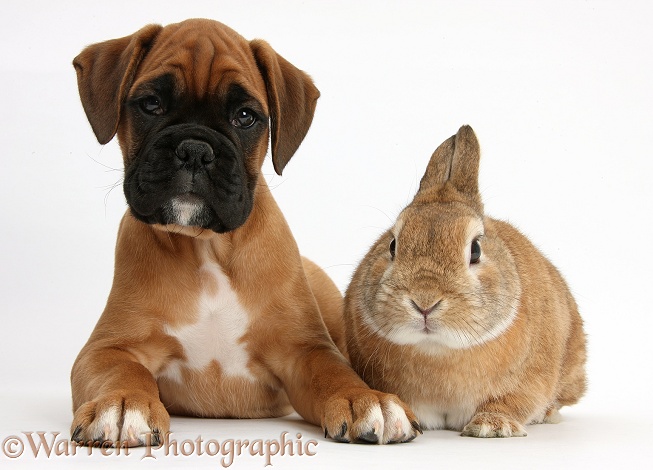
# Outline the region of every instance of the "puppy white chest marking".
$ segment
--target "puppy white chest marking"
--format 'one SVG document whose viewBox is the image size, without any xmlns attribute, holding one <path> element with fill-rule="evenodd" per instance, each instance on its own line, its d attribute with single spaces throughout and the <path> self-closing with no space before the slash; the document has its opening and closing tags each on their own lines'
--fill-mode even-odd
<svg viewBox="0 0 653 470">
<path fill-rule="evenodd" d="M 240 302 L 227 277 L 218 264 L 210 260 L 206 252 L 201 256 L 202 262 L 200 272 L 204 284 L 197 301 L 197 319 L 194 323 L 175 328 L 166 325 L 165 333 L 174 337 L 183 345 L 186 361 L 173 361 L 161 374 L 178 382 L 183 382 L 181 368 L 203 370 L 213 361 L 217 361 L 223 374 L 227 376 L 245 378 L 253 381 L 254 377 L 247 367 L 249 356 L 244 344 L 241 340 L 247 329 L 249 318 L 248 313 Z"/>
</svg>

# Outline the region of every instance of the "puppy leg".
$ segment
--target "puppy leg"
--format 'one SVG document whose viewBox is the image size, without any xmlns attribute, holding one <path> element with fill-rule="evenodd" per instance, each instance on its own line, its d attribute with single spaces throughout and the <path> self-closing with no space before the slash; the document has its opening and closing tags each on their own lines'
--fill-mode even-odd
<svg viewBox="0 0 653 470">
<path fill-rule="evenodd" d="M 289 361 L 286 353 L 284 367 L 278 370 L 277 375 L 281 377 L 292 406 L 304 419 L 323 428 L 325 435 L 341 442 L 365 442 L 382 444 L 396 442 L 406 442 L 414 439 L 421 430 L 416 418 L 412 411 L 396 396 L 372 390 L 362 381 L 330 341 L 324 331 L 324 337 L 319 342 L 314 333 L 305 335 L 311 340 L 310 344 L 294 345 L 299 354 L 295 354 L 295 361 Z"/>
<path fill-rule="evenodd" d="M 342 295 L 333 282 L 319 267 L 304 257 L 302 263 L 314 299 L 307 300 L 301 305 L 314 306 L 316 302 L 323 322 L 319 325 L 320 315 L 314 315 L 310 312 L 298 312 L 307 328 L 298 338 L 314 338 L 309 344 L 296 345 L 303 354 L 283 353 L 286 364 L 292 356 L 299 358 L 292 368 L 284 368 L 282 373 L 286 375 L 285 388 L 294 407 L 306 420 L 322 426 L 326 436 L 342 442 L 366 442 L 383 444 L 393 442 L 406 442 L 414 439 L 421 430 L 414 413 L 397 396 L 372 390 L 365 384 L 351 368 L 348 361 L 344 328 Z M 333 344 L 329 341 L 324 330 L 325 324 Z M 334 342 L 339 352 L 333 346 Z"/>
<path fill-rule="evenodd" d="M 302 258 L 302 263 L 308 282 L 319 308 L 321 316 L 332 340 L 338 348 L 341 353 L 349 360 L 346 348 L 346 340 L 344 320 L 343 316 L 344 304 L 342 295 L 335 284 L 331 279 L 320 267 L 310 260 L 306 258 Z"/>
<path fill-rule="evenodd" d="M 169 416 L 164 406 L 159 399 L 158 389 L 153 375 L 129 353 L 114 348 L 89 352 L 83 349 L 73 368 L 72 379 L 74 418 L 71 428 L 71 440 L 85 445 L 108 446 L 121 446 L 158 445 L 163 435 L 169 431 Z"/>
</svg>

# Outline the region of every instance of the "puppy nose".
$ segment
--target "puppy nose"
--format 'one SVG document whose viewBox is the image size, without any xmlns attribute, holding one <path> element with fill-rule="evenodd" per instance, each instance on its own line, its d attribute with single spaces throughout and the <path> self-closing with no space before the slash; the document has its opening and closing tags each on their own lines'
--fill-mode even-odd
<svg viewBox="0 0 653 470">
<path fill-rule="evenodd" d="M 193 162 L 191 161 L 201 162 L 204 164 L 209 164 L 215 159 L 215 155 L 211 146 L 206 142 L 193 139 L 186 139 L 179 144 L 175 151 L 176 156 L 183 162 Z"/>
</svg>

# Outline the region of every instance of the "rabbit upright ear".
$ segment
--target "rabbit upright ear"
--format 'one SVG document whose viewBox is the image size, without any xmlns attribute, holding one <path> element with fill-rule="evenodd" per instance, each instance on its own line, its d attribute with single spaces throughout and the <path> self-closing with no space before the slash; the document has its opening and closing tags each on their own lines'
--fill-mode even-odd
<svg viewBox="0 0 653 470">
<path fill-rule="evenodd" d="M 441 144 L 432 155 L 424 175 L 420 183 L 419 192 L 432 187 L 442 185 L 448 182 L 461 193 L 473 199 L 478 196 L 478 176 L 480 156 L 480 147 L 474 132 L 470 126 L 465 125 L 461 127 L 456 135 L 451 137 Z"/>
<path fill-rule="evenodd" d="M 480 151 L 479 143 L 473 130 L 470 126 L 466 125 L 461 127 L 455 137 L 454 152 L 451 167 L 450 182 L 458 191 L 471 198 L 475 198 L 478 194 L 478 179 L 479 173 Z"/>
<path fill-rule="evenodd" d="M 442 185 L 450 179 L 452 159 L 453 159 L 455 147 L 455 140 L 456 136 L 452 136 L 441 144 L 432 155 L 424 175 L 420 182 L 419 192 L 434 186 Z"/>
</svg>

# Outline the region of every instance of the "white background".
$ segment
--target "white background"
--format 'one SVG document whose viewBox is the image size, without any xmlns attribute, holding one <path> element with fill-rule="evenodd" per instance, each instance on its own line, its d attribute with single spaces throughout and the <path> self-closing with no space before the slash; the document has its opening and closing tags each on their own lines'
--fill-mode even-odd
<svg viewBox="0 0 653 470">
<path fill-rule="evenodd" d="M 175 439 L 277 439 L 283 430 L 319 441 L 316 457 L 273 458 L 274 468 L 358 466 L 373 468 L 455 468 L 481 464 L 485 468 L 603 468 L 651 465 L 653 324 L 651 302 L 651 151 L 653 128 L 653 3 L 646 1 L 458 1 L 454 2 L 308 1 L 15 1 L 0 4 L 0 300 L 0 440 L 23 431 L 61 432 L 67 438 L 71 417 L 68 372 L 103 308 L 111 284 L 115 233 L 125 205 L 121 187 L 121 158 L 115 141 L 102 148 L 95 140 L 80 106 L 71 59 L 87 44 L 130 34 L 148 22 L 171 23 L 190 17 L 218 18 L 248 38 L 262 37 L 287 59 L 311 74 L 322 93 L 311 131 L 281 178 L 274 175 L 268 162 L 264 172 L 304 254 L 321 264 L 344 291 L 355 266 L 369 246 L 411 199 L 433 149 L 465 123 L 473 125 L 482 145 L 481 187 L 488 214 L 511 221 L 529 236 L 565 275 L 579 304 L 589 338 L 589 390 L 582 403 L 563 411 L 564 423 L 529 427 L 527 439 L 487 440 L 465 439 L 449 431 L 431 431 L 410 444 L 381 447 L 335 444 L 321 438 L 319 429 L 297 420 L 227 421 L 172 418 Z M 36 460 L 29 449 L 12 461 L 0 453 L 1 466 L 75 466 L 152 465 L 139 457 L 63 457 Z M 231 468 L 263 468 L 263 458 L 242 455 Z M 157 466 L 175 466 L 192 457 L 159 456 Z M 220 468 L 217 458 L 201 457 L 194 464 Z"/>
</svg>

